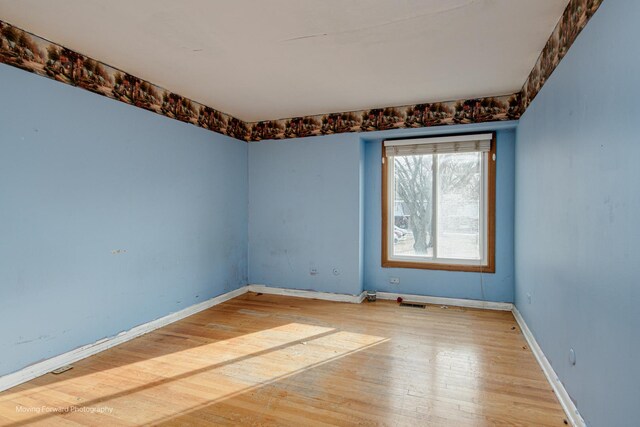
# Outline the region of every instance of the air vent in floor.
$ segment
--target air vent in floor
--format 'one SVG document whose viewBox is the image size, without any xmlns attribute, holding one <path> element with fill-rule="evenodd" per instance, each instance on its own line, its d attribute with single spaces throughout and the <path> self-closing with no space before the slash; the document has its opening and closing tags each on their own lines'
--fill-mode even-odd
<svg viewBox="0 0 640 427">
<path fill-rule="evenodd" d="M 416 308 L 422 308 L 424 309 L 426 307 L 425 304 L 416 303 L 402 302 L 401 301 L 400 306 Z"/>
</svg>

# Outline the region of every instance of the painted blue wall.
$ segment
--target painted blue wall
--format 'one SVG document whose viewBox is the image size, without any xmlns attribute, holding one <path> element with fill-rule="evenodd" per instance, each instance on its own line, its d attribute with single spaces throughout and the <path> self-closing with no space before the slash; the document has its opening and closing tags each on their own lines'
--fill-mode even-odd
<svg viewBox="0 0 640 427">
<path fill-rule="evenodd" d="M 356 133 L 339 135 L 249 143 L 249 283 L 346 294 L 357 294 L 361 292 L 362 274 L 359 261 L 361 257 L 361 222 L 360 169 L 362 145 Z M 317 269 L 317 275 L 310 274 L 311 269 Z"/>
<path fill-rule="evenodd" d="M 393 268 L 381 268 L 381 155 L 382 139 L 400 136 L 406 136 L 406 132 L 390 131 L 371 136 L 362 135 L 367 138 L 365 153 L 365 231 L 364 288 L 388 292 L 503 302 L 513 302 L 514 272 L 513 256 L 514 210 L 514 177 L 515 123 L 469 125 L 424 129 L 411 133 L 415 136 L 503 129 L 497 131 L 496 182 L 496 274 Z M 390 277 L 401 279 L 399 285 L 389 284 Z"/>
<path fill-rule="evenodd" d="M 513 260 L 514 152 L 515 122 L 508 122 L 429 129 L 407 129 L 357 134 L 346 134 L 255 143 L 249 146 L 249 282 L 280 287 L 358 295 L 364 288 L 414 294 L 511 302 L 513 298 Z M 380 202 L 380 144 L 384 138 L 498 129 L 497 202 L 497 274 L 487 274 L 404 269 L 384 269 L 380 267 Z M 400 277 L 400 286 L 389 285 L 389 277 Z M 317 275 L 310 275 L 311 268 L 319 270 Z M 340 273 L 337 277 L 331 271 L 337 267 Z"/>
<path fill-rule="evenodd" d="M 0 64 L 0 202 L 0 375 L 141 324 L 246 284 L 247 270 L 247 144 L 220 135 Z"/>
<path fill-rule="evenodd" d="M 521 119 L 517 132 L 516 173 L 516 305 L 589 426 L 636 426 L 640 417 L 640 310 L 640 82 L 640 57 L 638 53 L 640 2 L 633 0 L 608 0 L 603 3 Z M 569 362 L 569 348 L 575 348 L 577 364 L 573 367 Z"/>
</svg>

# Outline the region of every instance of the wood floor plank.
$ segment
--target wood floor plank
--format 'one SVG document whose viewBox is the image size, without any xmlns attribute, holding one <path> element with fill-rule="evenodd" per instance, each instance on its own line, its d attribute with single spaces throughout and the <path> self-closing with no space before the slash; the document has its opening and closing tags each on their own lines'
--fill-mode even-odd
<svg viewBox="0 0 640 427">
<path fill-rule="evenodd" d="M 331 425 L 430 426 L 564 426 L 565 415 L 510 313 L 433 305 L 421 309 L 402 307 L 391 301 L 353 304 L 249 293 L 76 363 L 73 369 L 59 375 L 48 374 L 0 394 L 0 425 L 16 427 L 26 425 L 100 426 L 105 425 L 188 425 L 327 426 Z M 15 408 L 52 408 L 38 412 Z"/>
</svg>

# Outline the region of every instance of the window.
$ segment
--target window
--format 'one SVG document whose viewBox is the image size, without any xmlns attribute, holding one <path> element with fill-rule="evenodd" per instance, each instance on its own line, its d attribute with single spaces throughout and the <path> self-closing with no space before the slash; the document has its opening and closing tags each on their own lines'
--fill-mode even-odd
<svg viewBox="0 0 640 427">
<path fill-rule="evenodd" d="M 487 272 L 495 272 L 494 238 L 495 228 L 495 133 L 384 141 L 382 165 L 382 246 L 382 267 L 394 267 Z"/>
</svg>

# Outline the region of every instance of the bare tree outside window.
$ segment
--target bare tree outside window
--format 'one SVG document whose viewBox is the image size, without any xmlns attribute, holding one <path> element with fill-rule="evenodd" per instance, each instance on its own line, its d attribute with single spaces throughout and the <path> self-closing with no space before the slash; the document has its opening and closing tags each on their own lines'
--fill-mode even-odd
<svg viewBox="0 0 640 427">
<path fill-rule="evenodd" d="M 404 248 L 400 249 L 395 253 L 402 252 L 430 256 L 429 250 L 432 246 L 431 238 L 432 230 L 431 224 L 433 208 L 432 204 L 433 198 L 432 186 L 433 182 L 433 155 L 417 155 L 415 156 L 401 156 L 395 158 L 395 165 L 396 203 L 400 203 L 406 216 L 395 219 L 395 225 L 406 231 L 407 236 L 396 236 L 400 239 L 406 237 L 409 243 L 413 241 L 412 247 L 413 251 L 408 250 L 407 245 L 397 245 Z"/>
<path fill-rule="evenodd" d="M 394 254 L 400 255 L 433 257 L 433 218 L 435 212 L 438 216 L 438 256 L 475 259 L 480 257 L 480 200 L 482 187 L 481 165 L 482 153 L 462 153 L 455 154 L 398 156 L 394 158 L 395 198 L 396 205 L 394 219 Z M 438 186 L 438 206 L 433 206 L 435 182 Z M 435 168 L 437 176 L 433 177 Z"/>
</svg>

